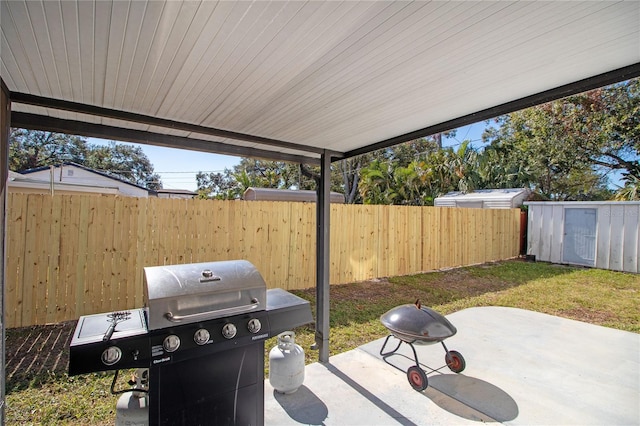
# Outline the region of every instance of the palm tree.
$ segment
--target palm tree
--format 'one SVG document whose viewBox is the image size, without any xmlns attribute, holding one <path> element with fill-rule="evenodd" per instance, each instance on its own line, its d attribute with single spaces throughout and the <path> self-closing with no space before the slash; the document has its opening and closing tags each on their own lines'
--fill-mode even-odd
<svg viewBox="0 0 640 426">
<path fill-rule="evenodd" d="M 361 169 L 361 180 L 359 186 L 359 191 L 363 200 L 364 204 L 393 204 L 394 200 L 397 196 L 393 187 L 394 180 L 393 179 L 392 170 L 389 165 L 378 160 L 374 160 L 371 164 L 366 167 Z"/>
<path fill-rule="evenodd" d="M 620 201 L 635 201 L 640 200 L 640 180 L 637 176 L 627 175 L 625 179 L 626 183 L 624 187 L 620 188 L 616 193 L 613 200 Z"/>
</svg>

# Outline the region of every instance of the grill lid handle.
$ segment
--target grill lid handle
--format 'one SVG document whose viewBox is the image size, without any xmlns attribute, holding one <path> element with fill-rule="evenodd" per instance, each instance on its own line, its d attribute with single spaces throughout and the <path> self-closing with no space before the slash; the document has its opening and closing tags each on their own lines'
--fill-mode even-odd
<svg viewBox="0 0 640 426">
<path fill-rule="evenodd" d="M 171 312 L 168 312 L 164 315 L 167 320 L 177 323 L 187 320 L 203 320 L 215 317 L 227 316 L 255 310 L 261 305 L 257 298 L 252 298 L 251 304 L 209 311 L 185 315 L 175 315 Z"/>
<path fill-rule="evenodd" d="M 211 270 L 207 269 L 201 272 L 202 277 L 198 280 L 202 283 L 207 282 L 216 281 L 220 281 L 221 277 L 214 275 L 214 274 Z"/>
</svg>

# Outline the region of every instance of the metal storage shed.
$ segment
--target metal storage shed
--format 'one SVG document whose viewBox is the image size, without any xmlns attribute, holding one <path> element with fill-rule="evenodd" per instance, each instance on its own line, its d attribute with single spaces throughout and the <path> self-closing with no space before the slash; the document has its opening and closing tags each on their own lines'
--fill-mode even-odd
<svg viewBox="0 0 640 426">
<path fill-rule="evenodd" d="M 558 263 L 573 264 L 627 272 L 640 272 L 640 251 L 639 232 L 640 202 L 524 202 L 529 206 L 528 219 L 528 235 L 527 254 L 535 256 L 536 260 Z"/>
<path fill-rule="evenodd" d="M 281 201 L 304 202 L 317 202 L 317 195 L 316 191 L 308 190 L 295 190 L 266 188 L 260 188 L 248 187 L 243 194 L 243 199 L 249 201 Z M 340 193 L 331 191 L 330 194 L 330 203 L 344 203 L 345 199 L 344 195 Z"/>
<path fill-rule="evenodd" d="M 491 189 L 477 190 L 471 193 L 451 192 L 439 197 L 434 200 L 434 206 L 439 207 L 485 208 L 504 209 L 520 207 L 527 198 L 531 192 L 528 188 L 509 188 L 507 189 Z"/>
</svg>

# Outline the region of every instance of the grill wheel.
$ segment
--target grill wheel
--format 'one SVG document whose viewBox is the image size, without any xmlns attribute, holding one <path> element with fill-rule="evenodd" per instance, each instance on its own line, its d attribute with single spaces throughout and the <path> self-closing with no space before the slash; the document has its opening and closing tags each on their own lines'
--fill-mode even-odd
<svg viewBox="0 0 640 426">
<path fill-rule="evenodd" d="M 426 374 L 422 369 L 417 366 L 412 366 L 407 370 L 407 375 L 409 382 L 413 388 L 417 391 L 422 391 L 428 387 L 428 380 Z"/>
<path fill-rule="evenodd" d="M 460 373 L 465 369 L 466 365 L 465 361 L 463 357 L 459 352 L 453 350 L 447 352 L 445 356 L 445 361 L 450 370 L 455 373 Z"/>
</svg>

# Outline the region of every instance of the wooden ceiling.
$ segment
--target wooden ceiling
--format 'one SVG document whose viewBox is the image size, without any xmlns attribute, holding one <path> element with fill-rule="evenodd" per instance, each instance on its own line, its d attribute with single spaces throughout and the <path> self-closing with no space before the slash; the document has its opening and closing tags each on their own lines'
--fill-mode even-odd
<svg viewBox="0 0 640 426">
<path fill-rule="evenodd" d="M 11 93 L 14 123 L 154 144 L 241 155 L 255 153 L 263 157 L 316 160 L 327 149 L 337 158 L 351 155 L 498 115 L 533 104 L 640 75 L 640 1 L 534 2 L 488 1 L 471 2 L 321 1 L 226 2 L 204 1 L 1 1 L 1 77 Z"/>
</svg>

